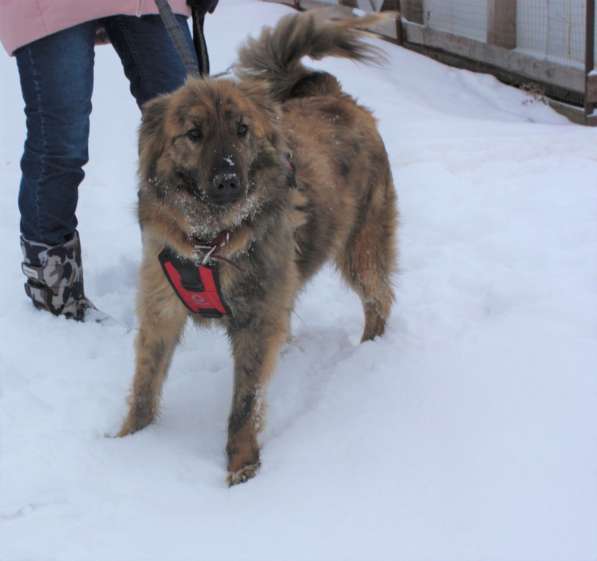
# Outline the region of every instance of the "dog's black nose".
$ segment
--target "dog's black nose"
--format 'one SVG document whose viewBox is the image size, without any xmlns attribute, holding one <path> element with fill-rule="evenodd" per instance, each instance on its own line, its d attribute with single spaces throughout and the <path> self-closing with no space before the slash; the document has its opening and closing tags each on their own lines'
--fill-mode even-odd
<svg viewBox="0 0 597 561">
<path fill-rule="evenodd" d="M 233 202 L 240 198 L 241 194 L 240 180 L 236 174 L 231 172 L 218 173 L 213 177 L 211 187 L 209 190 L 208 194 L 211 201 L 216 204 L 225 204 Z"/>
</svg>

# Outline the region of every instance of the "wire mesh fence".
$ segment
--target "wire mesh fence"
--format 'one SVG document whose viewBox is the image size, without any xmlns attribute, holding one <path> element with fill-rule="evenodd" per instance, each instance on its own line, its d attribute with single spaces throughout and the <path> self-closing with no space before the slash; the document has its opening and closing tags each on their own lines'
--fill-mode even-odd
<svg viewBox="0 0 597 561">
<path fill-rule="evenodd" d="M 485 41 L 487 37 L 488 6 L 486 1 L 480 0 L 424 0 L 424 10 L 425 24 L 435 29 L 481 41 Z"/>
<path fill-rule="evenodd" d="M 586 0 L 517 0 L 514 13 L 516 34 L 516 49 L 559 62 L 584 65 Z M 424 24 L 434 29 L 485 42 L 488 38 L 489 5 L 491 0 L 423 0 Z"/>
<path fill-rule="evenodd" d="M 490 6 L 510 3 L 513 7 L 512 14 L 515 36 L 514 45 L 517 50 L 528 53 L 540 58 L 553 60 L 561 63 L 582 66 L 585 61 L 585 44 L 586 0 L 420 0 L 416 1 L 402 0 L 403 4 L 420 3 L 423 16 L 422 23 L 432 29 L 483 42 L 488 42 L 490 30 Z M 379 10 L 384 4 L 384 0 L 322 0 L 322 2 L 355 5 L 364 10 Z"/>
<path fill-rule="evenodd" d="M 595 37 L 595 7 L 597 0 L 273 0 L 293 3 L 297 8 L 306 9 L 325 3 L 341 5 L 337 8 L 342 14 L 355 7 L 369 12 L 383 9 L 400 10 L 400 17 L 393 27 L 380 31 L 403 45 L 453 65 L 492 73 L 508 83 L 536 88 L 559 102 L 584 107 L 584 118 L 597 120 L 597 53 Z"/>
<path fill-rule="evenodd" d="M 517 7 L 517 48 L 521 50 L 542 55 L 547 58 L 571 64 L 584 65 L 585 55 L 585 28 L 586 6 L 585 0 L 519 0 Z"/>
</svg>

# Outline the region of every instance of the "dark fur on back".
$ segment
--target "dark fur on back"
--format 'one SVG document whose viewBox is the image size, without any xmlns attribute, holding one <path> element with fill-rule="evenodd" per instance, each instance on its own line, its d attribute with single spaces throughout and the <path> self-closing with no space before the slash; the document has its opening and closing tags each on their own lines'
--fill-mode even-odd
<svg viewBox="0 0 597 561">
<path fill-rule="evenodd" d="M 277 27 L 267 30 L 241 50 L 238 81 L 191 79 L 177 91 L 150 101 L 144 108 L 139 144 L 139 219 L 144 237 L 138 300 L 139 332 L 136 343 L 136 366 L 128 414 L 119 433 L 121 437 L 146 427 L 158 413 L 161 391 L 173 354 L 189 315 L 163 274 L 157 257 L 166 246 L 185 259 L 199 260 L 198 248 L 226 231 L 228 242 L 217 250 L 221 294 L 231 313 L 215 321 L 191 316 L 199 324 L 219 323 L 228 333 L 234 359 L 234 392 L 228 426 L 228 481 L 232 486 L 254 476 L 261 462 L 257 436 L 264 421 L 265 391 L 280 349 L 289 336 L 290 317 L 298 292 L 326 261 L 334 263 L 345 281 L 361 299 L 365 318 L 362 341 L 383 335 L 394 297 L 390 278 L 396 264 L 395 236 L 397 227 L 396 196 L 387 154 L 372 114 L 342 91 L 338 80 L 328 73 L 308 71 L 300 62 L 301 56 L 340 56 L 360 60 L 378 60 L 375 50 L 364 42 L 357 27 L 372 22 L 371 18 L 332 23 L 308 13 L 283 18 Z M 218 199 L 223 177 L 233 177 L 233 197 L 224 204 Z"/>
</svg>

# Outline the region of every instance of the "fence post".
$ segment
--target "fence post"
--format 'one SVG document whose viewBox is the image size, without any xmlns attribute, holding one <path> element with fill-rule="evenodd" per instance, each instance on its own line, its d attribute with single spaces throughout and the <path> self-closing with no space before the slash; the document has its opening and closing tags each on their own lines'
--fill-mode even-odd
<svg viewBox="0 0 597 561">
<path fill-rule="evenodd" d="M 401 15 L 407 20 L 414 23 L 423 24 L 424 22 L 424 9 L 423 0 L 400 0 Z"/>
<path fill-rule="evenodd" d="M 585 116 L 589 116 L 593 112 L 597 98 L 597 77 L 595 74 L 595 59 L 594 55 L 595 45 L 595 0 L 587 0 L 586 5 L 585 42 Z"/>
<path fill-rule="evenodd" d="M 488 18 L 487 43 L 509 49 L 514 49 L 516 45 L 517 25 L 516 27 L 517 11 L 517 0 L 488 0 Z"/>
</svg>

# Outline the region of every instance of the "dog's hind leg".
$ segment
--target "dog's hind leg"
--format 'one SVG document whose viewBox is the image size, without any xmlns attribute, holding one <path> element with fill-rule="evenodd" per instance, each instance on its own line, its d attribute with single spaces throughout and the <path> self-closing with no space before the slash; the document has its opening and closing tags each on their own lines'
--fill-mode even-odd
<svg viewBox="0 0 597 561">
<path fill-rule="evenodd" d="M 365 325 L 361 341 L 371 340 L 378 336 L 383 335 L 394 297 L 391 281 L 391 274 L 395 268 L 396 258 L 395 232 L 397 224 L 396 197 L 392 181 L 388 173 L 388 180 L 373 186 L 359 211 L 359 216 L 347 243 L 345 250 L 337 259 L 337 264 L 344 278 L 360 297 L 364 308 Z"/>
<path fill-rule="evenodd" d="M 129 412 L 117 436 L 124 436 L 142 429 L 153 421 L 158 412 L 162 388 L 172 356 L 187 318 L 187 313 L 166 281 L 155 258 L 155 263 L 145 264 L 142 269 L 138 311 L 140 327 L 136 342 L 136 368 L 129 400 Z"/>
</svg>

